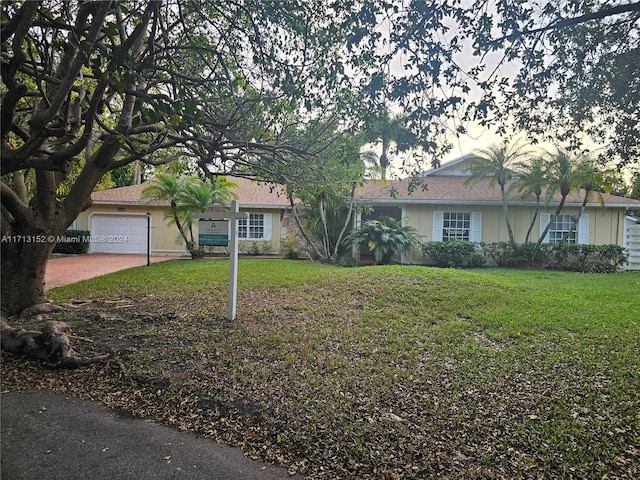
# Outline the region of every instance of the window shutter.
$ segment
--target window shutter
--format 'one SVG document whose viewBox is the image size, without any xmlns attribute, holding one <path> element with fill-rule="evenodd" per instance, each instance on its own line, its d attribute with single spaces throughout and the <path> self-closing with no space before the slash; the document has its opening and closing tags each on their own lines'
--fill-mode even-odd
<svg viewBox="0 0 640 480">
<path fill-rule="evenodd" d="M 263 240 L 271 240 L 272 234 L 272 214 L 268 213 L 265 213 L 263 217 Z"/>
<path fill-rule="evenodd" d="M 433 222 L 432 241 L 443 241 L 443 211 L 433 211 Z"/>
<path fill-rule="evenodd" d="M 547 213 L 541 213 L 540 216 L 540 221 L 539 236 L 541 235 L 546 227 L 549 223 L 551 218 L 551 215 Z M 544 239 L 542 243 L 548 243 L 549 241 L 549 236 L 547 231 L 547 234 Z"/>
<path fill-rule="evenodd" d="M 470 234 L 469 238 L 471 242 L 481 242 L 481 235 L 482 213 L 480 212 L 472 212 L 470 218 Z"/>
<path fill-rule="evenodd" d="M 587 214 L 583 214 L 580 219 L 577 229 L 577 244 L 588 244 L 589 234 L 589 217 Z"/>
</svg>

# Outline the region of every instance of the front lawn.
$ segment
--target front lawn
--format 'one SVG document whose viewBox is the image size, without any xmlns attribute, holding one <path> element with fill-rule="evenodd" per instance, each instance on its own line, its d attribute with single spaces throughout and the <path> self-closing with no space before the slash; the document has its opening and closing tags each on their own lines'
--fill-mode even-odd
<svg viewBox="0 0 640 480">
<path fill-rule="evenodd" d="M 232 323 L 225 320 L 228 261 L 173 261 L 125 271 L 50 291 L 52 301 L 75 304 L 63 316 L 75 335 L 91 338 L 95 343 L 76 341 L 77 349 L 84 352 L 115 352 L 125 371 L 114 362 L 73 371 L 51 372 L 3 353 L 3 388 L 8 389 L 48 388 L 92 399 L 242 447 L 252 457 L 267 459 L 314 479 L 537 478 L 640 478 L 640 273 L 603 275 L 532 271 L 483 270 L 467 271 L 401 266 L 338 268 L 298 261 L 244 258 L 240 261 L 238 319 Z"/>
</svg>

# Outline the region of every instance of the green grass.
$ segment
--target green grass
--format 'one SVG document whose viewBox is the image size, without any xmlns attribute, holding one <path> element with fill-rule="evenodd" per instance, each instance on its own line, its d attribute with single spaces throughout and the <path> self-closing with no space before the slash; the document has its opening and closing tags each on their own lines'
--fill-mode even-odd
<svg viewBox="0 0 640 480">
<path fill-rule="evenodd" d="M 608 275 L 483 269 L 467 271 L 400 266 L 340 268 L 299 261 L 244 259 L 240 260 L 238 320 L 225 322 L 228 261 L 175 261 L 131 269 L 51 291 L 50 298 L 55 302 L 91 301 L 68 320 L 75 331 L 116 352 L 130 373 L 124 377 L 98 367 L 60 374 L 58 387 L 244 447 L 250 455 L 281 463 L 312 478 L 640 478 L 640 273 L 624 273 Z"/>
</svg>

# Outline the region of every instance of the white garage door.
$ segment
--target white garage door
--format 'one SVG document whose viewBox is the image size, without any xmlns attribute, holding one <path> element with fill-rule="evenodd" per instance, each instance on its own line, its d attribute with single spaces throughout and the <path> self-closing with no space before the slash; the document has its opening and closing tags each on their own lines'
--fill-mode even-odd
<svg viewBox="0 0 640 480">
<path fill-rule="evenodd" d="M 91 248 L 91 252 L 96 253 L 141 254 L 147 253 L 147 220 L 146 216 L 133 215 L 93 215 L 91 223 L 90 232 L 92 239 Z"/>
</svg>

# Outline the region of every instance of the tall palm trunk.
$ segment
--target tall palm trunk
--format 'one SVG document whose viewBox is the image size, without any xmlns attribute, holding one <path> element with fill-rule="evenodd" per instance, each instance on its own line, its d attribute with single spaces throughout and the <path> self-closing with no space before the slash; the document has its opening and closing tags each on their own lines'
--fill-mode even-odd
<svg viewBox="0 0 640 480">
<path fill-rule="evenodd" d="M 198 257 L 198 253 L 194 247 L 194 242 L 189 240 L 184 229 L 184 227 L 180 221 L 177 212 L 177 206 L 176 202 L 172 200 L 171 205 L 172 213 L 174 221 L 185 244 L 192 258 Z"/>
<path fill-rule="evenodd" d="M 577 216 L 573 218 L 572 226 L 569 231 L 564 234 L 562 241 L 564 244 L 568 239 L 572 232 L 576 231 L 580 220 L 586 208 L 587 203 L 591 193 L 591 189 L 587 188 L 585 191 L 585 195 L 578 214 Z"/>
<path fill-rule="evenodd" d="M 381 174 L 382 180 L 387 180 L 387 169 L 389 162 L 388 154 L 390 147 L 390 143 L 389 139 L 383 137 L 382 142 L 382 153 L 380 157 L 379 162 L 381 170 Z"/>
<path fill-rule="evenodd" d="M 500 183 L 503 211 L 507 228 L 510 243 L 515 244 L 515 242 L 512 228 L 509 215 L 504 183 Z"/>
<path fill-rule="evenodd" d="M 536 206 L 534 214 L 526 235 L 525 239 L 525 243 L 528 243 L 534 226 L 536 222 L 538 216 L 540 204 L 540 193 L 536 192 Z"/>
<path fill-rule="evenodd" d="M 540 236 L 536 244 L 536 249 L 541 245 L 553 224 L 562 211 L 564 206 L 565 202 L 570 190 L 564 186 L 561 189 L 561 200 L 556 210 L 550 219 L 549 223 L 546 226 L 544 230 Z"/>
</svg>

